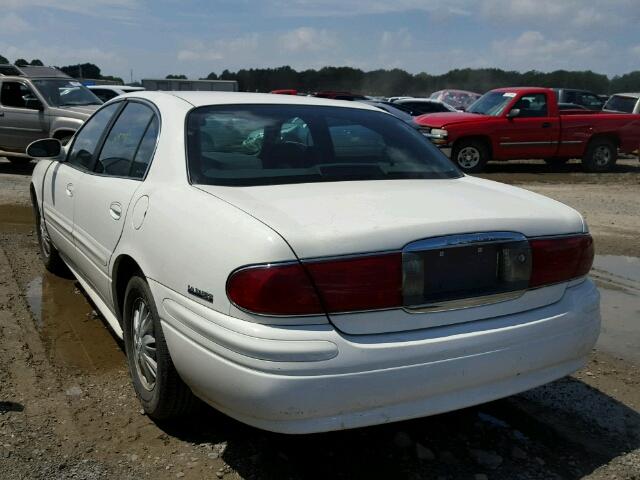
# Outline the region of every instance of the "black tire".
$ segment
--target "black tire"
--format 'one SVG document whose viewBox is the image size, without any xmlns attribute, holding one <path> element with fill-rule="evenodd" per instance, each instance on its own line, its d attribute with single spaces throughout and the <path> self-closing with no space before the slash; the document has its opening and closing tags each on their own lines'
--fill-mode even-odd
<svg viewBox="0 0 640 480">
<path fill-rule="evenodd" d="M 565 165 L 569 160 L 569 158 L 561 158 L 553 157 L 551 158 L 545 158 L 544 160 L 548 165 L 555 166 Z"/>
<path fill-rule="evenodd" d="M 19 157 L 15 157 L 9 156 L 11 157 L 6 157 L 9 162 L 16 165 L 24 165 L 29 164 L 32 160 L 31 158 Z"/>
<path fill-rule="evenodd" d="M 462 139 L 454 144 L 451 155 L 451 159 L 464 173 L 477 173 L 483 171 L 489 159 L 489 150 L 487 146 L 484 142 L 476 140 L 468 140 Z"/>
<path fill-rule="evenodd" d="M 611 171 L 614 167 L 617 161 L 617 146 L 615 142 L 606 138 L 596 138 L 591 141 L 588 146 L 582 160 L 583 169 L 587 172 L 604 172 Z"/>
<path fill-rule="evenodd" d="M 36 225 L 37 236 L 40 254 L 40 256 L 46 269 L 55 275 L 67 278 L 70 274 L 70 272 L 50 238 L 47 230 L 40 213 L 35 197 L 32 194 L 32 204 Z"/>
<path fill-rule="evenodd" d="M 123 328 L 125 349 L 130 373 L 134 388 L 142 406 L 147 415 L 157 420 L 162 420 L 184 415 L 191 411 L 195 403 L 195 398 L 190 390 L 179 376 L 174 366 L 165 341 L 160 322 L 151 291 L 145 279 L 140 276 L 133 276 L 128 283 L 125 294 L 123 313 Z M 154 340 L 147 345 L 155 345 L 155 351 L 144 349 L 142 340 L 149 336 L 137 336 L 135 332 L 137 322 L 148 316 L 144 313 L 135 320 L 135 310 L 140 307 L 139 301 L 143 301 L 148 313 L 149 328 Z M 156 364 L 156 375 L 152 384 L 145 374 L 149 373 L 143 358 L 137 353 L 143 350 Z M 139 347 L 136 351 L 136 341 Z"/>
</svg>

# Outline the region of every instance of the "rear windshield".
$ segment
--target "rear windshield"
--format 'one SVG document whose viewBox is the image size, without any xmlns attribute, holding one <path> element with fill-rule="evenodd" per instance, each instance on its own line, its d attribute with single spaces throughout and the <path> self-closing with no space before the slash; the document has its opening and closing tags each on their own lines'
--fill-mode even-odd
<svg viewBox="0 0 640 480">
<path fill-rule="evenodd" d="M 192 183 L 215 185 L 240 186 L 355 180 L 423 179 L 456 178 L 462 176 L 455 166 L 422 135 L 405 123 L 386 113 L 352 108 L 299 105 L 228 105 L 200 107 L 190 112 L 187 121 L 187 151 L 189 172 Z"/>
<path fill-rule="evenodd" d="M 637 98 L 617 95 L 613 95 L 607 102 L 604 109 L 628 113 L 633 113 L 636 103 L 638 100 Z"/>
</svg>

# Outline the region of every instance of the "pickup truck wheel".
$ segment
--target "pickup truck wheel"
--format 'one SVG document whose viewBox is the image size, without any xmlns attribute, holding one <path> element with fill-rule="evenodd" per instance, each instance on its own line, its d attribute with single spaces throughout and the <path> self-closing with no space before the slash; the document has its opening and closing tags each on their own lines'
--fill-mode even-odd
<svg viewBox="0 0 640 480">
<path fill-rule="evenodd" d="M 470 140 L 468 141 L 462 140 L 454 145 L 451 157 L 452 161 L 462 170 L 466 173 L 475 173 L 483 171 L 489 156 L 488 149 L 484 143 L 477 141 Z"/>
<path fill-rule="evenodd" d="M 159 420 L 180 416 L 191 410 L 194 403 L 194 396 L 178 375 L 170 356 L 165 340 L 151 291 L 145 279 L 139 276 L 133 276 L 129 281 L 126 289 L 123 312 L 124 328 L 123 327 L 125 349 L 130 373 L 134 388 L 144 410 L 150 417 Z"/>
<path fill-rule="evenodd" d="M 585 171 L 590 172 L 603 172 L 610 171 L 614 166 L 617 160 L 617 145 L 612 141 L 603 137 L 602 139 L 596 139 L 590 142 L 582 160 L 582 164 Z"/>
<path fill-rule="evenodd" d="M 60 256 L 58 251 L 53 244 L 51 240 L 45 225 L 41 217 L 38 206 L 32 201 L 33 210 L 36 222 L 37 237 L 41 258 L 45 267 L 48 271 L 57 275 L 65 277 L 69 275 L 69 271 L 66 265 Z"/>
</svg>

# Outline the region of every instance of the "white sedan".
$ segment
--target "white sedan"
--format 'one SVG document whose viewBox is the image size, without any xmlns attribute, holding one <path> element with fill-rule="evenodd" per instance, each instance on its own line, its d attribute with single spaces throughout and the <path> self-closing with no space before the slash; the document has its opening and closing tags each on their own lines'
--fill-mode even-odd
<svg viewBox="0 0 640 480">
<path fill-rule="evenodd" d="M 301 433 L 352 428 L 436 414 L 511 395 L 563 377 L 583 366 L 600 330 L 599 293 L 587 275 L 593 259 L 593 244 L 584 220 L 576 211 L 556 201 L 513 187 L 464 175 L 419 133 L 395 117 L 365 104 L 294 96 L 200 92 L 138 92 L 116 98 L 98 109 L 64 149 L 52 138 L 31 144 L 28 155 L 42 158 L 34 170 L 31 189 L 43 262 L 53 273 L 69 268 L 125 345 L 133 385 L 147 414 L 158 419 L 186 413 L 195 396 L 242 422 L 276 432 Z"/>
</svg>

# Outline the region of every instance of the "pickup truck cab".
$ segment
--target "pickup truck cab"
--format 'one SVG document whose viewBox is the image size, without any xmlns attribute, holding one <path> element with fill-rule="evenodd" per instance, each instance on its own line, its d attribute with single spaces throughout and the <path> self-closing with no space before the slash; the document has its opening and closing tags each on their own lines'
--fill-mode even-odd
<svg viewBox="0 0 640 480">
<path fill-rule="evenodd" d="M 30 66 L 20 67 L 8 65 L 0 65 L 0 157 L 5 157 L 13 163 L 26 163 L 32 159 L 25 154 L 26 147 L 33 141 L 44 138 L 55 138 L 66 144 L 84 122 L 103 102 L 79 82 L 55 68 Z"/>
<path fill-rule="evenodd" d="M 545 88 L 518 87 L 492 90 L 481 97 L 463 113 L 444 113 L 424 115 L 416 119 L 424 134 L 438 146 L 451 148 L 451 158 L 463 171 L 472 173 L 482 171 L 489 160 L 534 159 L 543 158 L 549 163 L 563 163 L 572 158 L 581 158 L 584 169 L 590 172 L 611 171 L 617 159 L 618 151 L 631 153 L 640 146 L 640 115 L 607 113 L 591 111 L 572 110 L 560 111 L 554 90 Z"/>
</svg>

